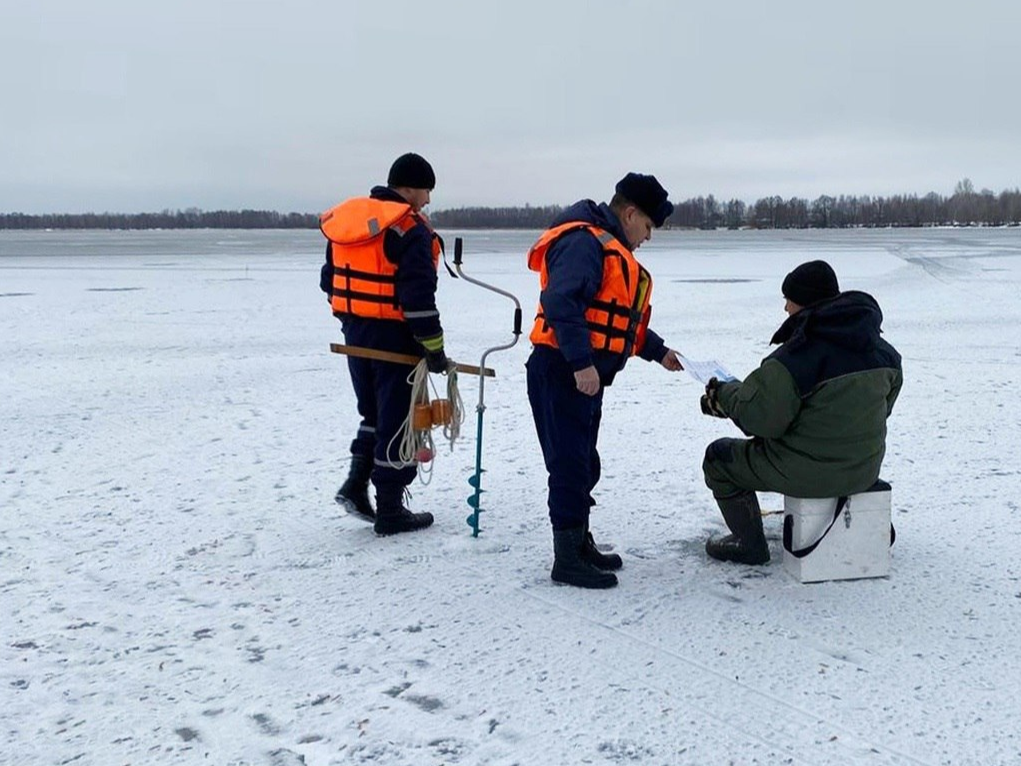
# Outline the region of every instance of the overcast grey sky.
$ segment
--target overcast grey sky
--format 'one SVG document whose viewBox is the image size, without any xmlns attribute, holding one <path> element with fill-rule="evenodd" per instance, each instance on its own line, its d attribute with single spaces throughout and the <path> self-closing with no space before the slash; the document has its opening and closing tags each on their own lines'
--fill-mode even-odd
<svg viewBox="0 0 1021 766">
<path fill-rule="evenodd" d="M 432 209 L 473 204 L 567 203 L 582 197 L 604 198 L 628 169 L 655 174 L 677 200 L 713 192 L 718 198 L 834 194 L 950 193 L 961 177 L 997 191 L 1021 185 L 1021 4 L 1017 0 L 802 2 L 683 2 L 676 0 L 453 2 L 264 0 L 29 0 L 2 4 L 0 19 L 0 212 L 144 211 L 192 206 L 317 211 L 382 181 L 393 158 L 415 150 L 433 162 L 438 178 Z"/>
</svg>

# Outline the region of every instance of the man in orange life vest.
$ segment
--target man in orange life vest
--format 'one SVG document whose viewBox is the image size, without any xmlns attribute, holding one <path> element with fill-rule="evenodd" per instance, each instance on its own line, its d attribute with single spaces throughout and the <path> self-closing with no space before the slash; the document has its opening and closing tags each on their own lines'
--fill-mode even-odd
<svg viewBox="0 0 1021 766">
<path fill-rule="evenodd" d="M 676 353 L 648 328 L 652 278 L 632 254 L 674 210 L 667 193 L 652 175 L 629 173 L 618 183 L 610 205 L 581 200 L 564 211 L 528 252 L 528 267 L 540 273 L 541 294 L 536 320 L 529 339 L 535 344 L 527 365 L 528 395 L 548 474 L 548 505 L 554 540 L 552 580 L 586 588 L 607 588 L 618 584 L 613 571 L 622 567 L 621 556 L 599 552 L 588 526 L 593 489 L 601 475 L 597 444 L 603 392 L 632 354 L 673 371 L 683 369 Z"/>
<path fill-rule="evenodd" d="M 443 243 L 420 211 L 429 203 L 436 176 L 430 164 L 419 155 L 410 152 L 399 157 L 390 168 L 387 186 L 375 186 L 368 197 L 349 199 L 321 215 L 321 230 L 328 240 L 325 263 L 322 268 L 320 286 L 329 297 L 333 312 L 341 321 L 346 344 L 425 357 L 431 373 L 446 373 L 448 365 L 439 314 L 435 301 L 438 265 Z M 361 422 L 350 448 L 352 456 L 349 476 L 336 494 L 336 501 L 352 513 L 373 523 L 376 534 L 386 535 L 426 528 L 434 522 L 431 513 L 413 513 L 403 505 L 404 488 L 416 477 L 417 464 L 400 462 L 398 434 L 409 412 L 412 390 L 407 379 L 411 368 L 406 365 L 347 356 Z M 367 496 L 370 477 L 377 491 L 375 512 Z"/>
</svg>

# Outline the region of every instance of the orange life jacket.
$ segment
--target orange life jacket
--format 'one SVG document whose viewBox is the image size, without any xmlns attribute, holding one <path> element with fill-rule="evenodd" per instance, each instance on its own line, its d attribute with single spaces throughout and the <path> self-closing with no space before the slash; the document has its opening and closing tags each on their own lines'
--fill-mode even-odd
<svg viewBox="0 0 1021 766">
<path fill-rule="evenodd" d="M 549 279 L 545 255 L 554 242 L 566 233 L 583 229 L 594 235 L 603 247 L 603 271 L 601 285 L 586 311 L 585 316 L 590 332 L 591 342 L 593 350 L 632 355 L 639 353 L 644 345 L 651 309 L 652 278 L 649 272 L 636 260 L 632 251 L 606 230 L 586 222 L 577 221 L 566 223 L 546 231 L 528 252 L 528 268 L 540 272 L 540 288 L 545 290 Z M 530 338 L 532 343 L 558 347 L 554 331 L 546 320 L 540 300 Z"/>
<path fill-rule="evenodd" d="M 409 204 L 366 198 L 352 198 L 320 215 L 320 229 L 330 242 L 333 271 L 331 306 L 334 313 L 355 315 L 370 318 L 404 320 L 404 314 L 396 297 L 396 266 L 384 255 L 384 235 L 389 229 L 403 237 L 420 222 L 427 226 L 432 236 L 432 251 L 433 267 L 438 268 L 441 251 L 441 242 L 424 217 L 414 212 Z"/>
</svg>

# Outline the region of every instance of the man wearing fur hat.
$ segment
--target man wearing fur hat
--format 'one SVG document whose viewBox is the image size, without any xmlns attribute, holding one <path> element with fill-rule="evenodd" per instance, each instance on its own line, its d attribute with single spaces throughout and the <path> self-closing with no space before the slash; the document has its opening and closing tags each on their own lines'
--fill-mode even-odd
<svg viewBox="0 0 1021 766">
<path fill-rule="evenodd" d="M 334 315 L 341 320 L 346 344 L 426 358 L 430 372 L 445 373 L 448 365 L 436 299 L 437 271 L 442 244 L 422 212 L 436 183 L 432 166 L 418 154 L 408 153 L 398 157 L 390 169 L 386 186 L 375 186 L 367 196 L 347 200 L 321 215 L 321 230 L 328 240 L 320 287 L 328 295 Z M 352 513 L 372 523 L 377 534 L 387 535 L 421 529 L 434 523 L 431 513 L 413 513 L 403 505 L 404 488 L 416 477 L 417 465 L 400 461 L 397 435 L 406 419 L 412 394 L 407 365 L 349 356 L 348 364 L 361 422 L 350 450 L 352 455 L 349 475 L 334 499 Z M 374 511 L 367 493 L 370 478 L 376 489 L 377 506 Z"/>
<path fill-rule="evenodd" d="M 706 542 L 706 553 L 715 559 L 750 564 L 766 564 L 770 557 L 755 491 L 766 491 L 806 498 L 838 497 L 867 490 L 877 480 L 885 452 L 886 424 L 902 385 L 901 357 L 881 336 L 882 311 L 873 296 L 857 291 L 840 292 L 835 272 L 824 260 L 800 264 L 784 280 L 782 287 L 788 317 L 770 341 L 781 346 L 743 381 L 719 382 L 712 378 L 701 401 L 703 413 L 732 420 L 750 439 L 721 439 L 709 444 L 703 465 L 704 476 L 732 534 Z"/>
<path fill-rule="evenodd" d="M 583 199 L 566 209 L 528 252 L 528 267 L 540 273 L 541 294 L 535 322 L 529 338 L 535 346 L 526 366 L 529 399 L 548 474 L 548 505 L 554 540 L 552 580 L 586 588 L 607 588 L 618 584 L 614 571 L 623 567 L 620 556 L 599 551 L 589 530 L 589 511 L 594 502 L 591 493 L 601 475 L 597 446 L 603 391 L 634 354 L 674 371 L 682 369 L 679 359 L 649 327 L 652 277 L 633 255 L 674 210 L 666 191 L 653 176 L 629 173 L 618 183 L 609 205 Z"/>
</svg>

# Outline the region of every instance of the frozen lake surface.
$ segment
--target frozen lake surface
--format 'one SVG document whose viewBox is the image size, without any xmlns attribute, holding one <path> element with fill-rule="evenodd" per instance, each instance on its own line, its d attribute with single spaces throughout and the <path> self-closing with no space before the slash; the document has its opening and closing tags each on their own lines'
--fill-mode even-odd
<svg viewBox="0 0 1021 766">
<path fill-rule="evenodd" d="M 662 232 L 638 254 L 655 278 L 652 328 L 690 359 L 718 358 L 740 377 L 757 366 L 783 317 L 779 282 L 799 262 L 821 257 L 833 263 L 844 288 L 872 292 L 885 312 L 885 335 L 904 356 L 905 387 L 892 418 L 884 477 L 892 483 L 897 539 L 890 578 L 800 586 L 781 569 L 780 518 L 766 518 L 773 562 L 759 569 L 708 561 L 702 543 L 723 526 L 699 469 L 706 444 L 737 429 L 699 413 L 697 382 L 635 359 L 606 394 L 601 442 L 604 470 L 591 523 L 600 541 L 613 542 L 626 563 L 617 589 L 591 593 L 550 583 L 551 539 L 545 508 L 545 476 L 524 390 L 528 339 L 488 359 L 499 375 L 486 385 L 482 535 L 474 540 L 465 521 L 474 455 L 476 380 L 461 376 L 467 420 L 453 451 L 441 446 L 429 486 L 414 485 L 412 508 L 437 514 L 434 528 L 386 539 L 333 504 L 357 420 L 344 360 L 327 349 L 342 336 L 317 285 L 324 241 L 315 231 L 0 232 L 0 764 L 649 764 L 925 764 L 1021 764 L 1018 689 L 1021 685 L 1021 459 L 1021 230 L 804 231 L 800 232 Z M 451 357 L 468 362 L 511 337 L 511 303 L 443 274 L 438 298 Z M 523 258 L 535 232 L 465 232 L 465 271 L 519 295 L 529 325 L 539 287 Z"/>
</svg>

